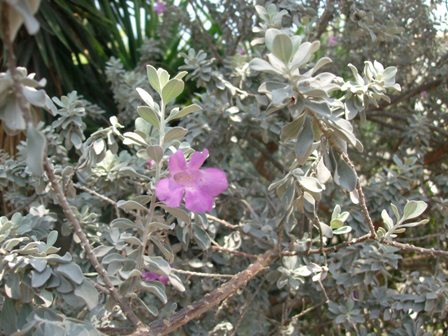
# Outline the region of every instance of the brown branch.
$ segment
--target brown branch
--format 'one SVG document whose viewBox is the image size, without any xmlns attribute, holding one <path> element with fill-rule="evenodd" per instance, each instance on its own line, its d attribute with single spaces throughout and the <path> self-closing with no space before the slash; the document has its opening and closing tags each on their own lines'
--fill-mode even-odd
<svg viewBox="0 0 448 336">
<path fill-rule="evenodd" d="M 252 133 L 251 137 L 256 140 L 254 142 L 250 137 L 246 138 L 246 141 L 257 150 L 262 154 L 263 159 L 267 160 L 272 163 L 273 166 L 283 173 L 286 173 L 286 169 L 284 167 L 281 162 L 280 162 L 275 158 L 273 156 L 273 152 L 277 150 L 277 144 L 273 143 L 273 144 L 269 143 L 267 144 L 263 142 L 262 138 L 257 135 Z"/>
<path fill-rule="evenodd" d="M 435 248 L 424 248 L 415 246 L 410 244 L 400 243 L 395 241 L 387 240 L 382 240 L 380 242 L 386 245 L 393 246 L 398 248 L 403 251 L 408 252 L 414 252 L 422 254 L 429 255 L 435 257 L 440 257 L 448 259 L 448 251 L 433 249 Z"/>
<path fill-rule="evenodd" d="M 414 88 L 402 93 L 399 95 L 392 97 L 391 101 L 387 103 L 381 105 L 377 107 L 371 108 L 366 111 L 368 113 L 374 111 L 380 111 L 387 107 L 398 104 L 400 102 L 411 98 L 424 91 L 428 91 L 433 89 L 443 83 L 443 79 L 437 79 L 422 84 Z"/>
<path fill-rule="evenodd" d="M 212 247 L 211 245 L 211 249 L 215 251 L 218 251 L 226 253 L 231 254 L 238 256 L 245 257 L 252 259 L 256 259 L 257 257 L 256 255 L 247 253 L 245 252 L 233 250 L 217 245 L 213 245 Z"/>
<path fill-rule="evenodd" d="M 293 323 L 297 322 L 298 319 L 303 316 L 315 309 L 321 306 L 327 302 L 325 301 L 324 301 L 317 304 L 307 308 L 303 310 L 299 313 L 293 316 L 289 319 L 285 321 L 284 322 L 285 325 L 289 323 Z"/>
<path fill-rule="evenodd" d="M 108 203 L 114 206 L 117 217 L 120 217 L 120 214 L 119 209 L 117 205 L 117 202 L 113 200 L 106 196 L 99 193 L 94 190 L 80 184 L 76 183 L 74 185 L 75 187 L 84 191 L 91 194 L 91 195 L 95 196 Z"/>
<path fill-rule="evenodd" d="M 236 323 L 233 331 L 231 335 L 229 336 L 235 336 L 239 327 L 241 324 L 251 305 L 256 297 L 260 291 L 262 287 L 265 282 L 265 280 L 264 278 L 258 286 L 255 292 L 249 299 L 244 305 L 244 306 L 241 308 L 242 312 L 239 318 Z"/>
<path fill-rule="evenodd" d="M 207 40 L 207 44 L 212 52 L 212 53 L 215 58 L 219 63 L 224 64 L 224 60 L 220 54 L 215 42 L 212 38 L 208 31 L 205 28 L 202 21 L 197 13 L 196 5 L 197 5 L 194 0 L 189 0 L 189 2 L 195 14 L 199 29 L 201 32 L 203 38 Z"/>
<path fill-rule="evenodd" d="M 238 225 L 232 224 L 227 221 L 214 216 L 209 214 L 206 214 L 207 219 L 214 221 L 230 229 L 235 230 L 239 230 L 240 228 L 240 226 Z"/>
<path fill-rule="evenodd" d="M 184 270 L 171 268 L 173 269 L 171 270 L 176 273 L 192 276 L 202 277 L 221 278 L 233 278 L 234 275 L 230 274 L 209 273 L 197 272 Z"/>
<path fill-rule="evenodd" d="M 46 157 L 44 160 L 44 169 L 56 195 L 60 206 L 69 222 L 73 225 L 75 234 L 77 235 L 85 252 L 91 263 L 103 280 L 109 293 L 120 306 L 125 314 L 132 323 L 136 326 L 140 324 L 140 321 L 129 305 L 118 292 L 111 281 L 107 273 L 100 263 L 95 255 L 86 235 L 82 229 L 81 225 L 71 208 L 55 175 L 53 168 Z"/>
<path fill-rule="evenodd" d="M 376 233 L 375 228 L 368 209 L 365 196 L 362 188 L 360 184 L 359 178 L 353 163 L 352 163 L 350 159 L 346 153 L 341 153 L 341 157 L 351 168 L 354 172 L 356 176 L 357 181 L 356 186 L 356 191 L 358 192 L 359 202 L 360 207 L 364 217 L 369 227 L 370 233 L 373 238 L 376 238 Z"/>
<path fill-rule="evenodd" d="M 333 139 L 332 135 L 320 119 L 313 112 L 308 110 L 310 114 L 317 123 L 320 129 L 335 151 L 336 151 L 340 154 L 342 159 L 348 164 L 353 171 L 356 177 L 356 190 L 358 194 L 360 208 L 365 220 L 369 227 L 370 233 L 373 239 L 377 237 L 374 225 L 372 220 L 370 216 L 365 197 L 356 169 L 354 165 L 348 156 L 337 144 Z"/>
<path fill-rule="evenodd" d="M 319 39 L 323 33 L 324 33 L 327 28 L 329 22 L 332 18 L 333 14 L 334 0 L 327 0 L 326 6 L 324 11 L 318 23 L 317 28 L 316 39 Z"/>
<path fill-rule="evenodd" d="M 350 241 L 339 244 L 332 246 L 316 249 L 311 249 L 304 251 L 286 251 L 281 253 L 282 257 L 283 256 L 306 255 L 324 253 L 330 253 L 335 252 L 345 247 L 351 246 L 365 241 L 368 240 L 372 240 L 371 234 L 370 233 L 354 239 Z"/>
<path fill-rule="evenodd" d="M 244 286 L 259 273 L 266 269 L 276 258 L 276 254 L 272 249 L 263 254 L 245 270 L 235 275 L 232 279 L 210 293 L 206 294 L 204 298 L 188 306 L 166 319 L 159 319 L 153 322 L 147 327 L 139 327 L 131 336 L 141 336 L 156 335 L 160 336 L 170 334 L 190 321 L 199 317 L 214 307 L 227 298 L 235 294 L 238 290 Z"/>
<path fill-rule="evenodd" d="M 434 163 L 438 161 L 448 153 L 448 142 L 445 142 L 445 143 L 431 151 L 426 153 L 424 156 L 424 163 L 426 166 Z"/>
</svg>

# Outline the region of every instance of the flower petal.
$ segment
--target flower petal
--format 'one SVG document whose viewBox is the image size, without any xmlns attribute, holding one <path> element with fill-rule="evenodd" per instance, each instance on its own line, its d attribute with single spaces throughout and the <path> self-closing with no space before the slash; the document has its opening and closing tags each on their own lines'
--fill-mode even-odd
<svg viewBox="0 0 448 336">
<path fill-rule="evenodd" d="M 159 275 L 158 274 L 153 272 L 145 271 L 146 272 L 142 272 L 142 277 L 144 281 L 157 281 L 159 279 Z"/>
<path fill-rule="evenodd" d="M 207 158 L 209 154 L 208 149 L 204 149 L 201 153 L 197 151 L 192 154 L 190 160 L 188 164 L 188 167 L 191 169 L 199 169 L 203 164 Z"/>
<path fill-rule="evenodd" d="M 197 188 L 191 188 L 186 190 L 185 201 L 185 207 L 189 210 L 196 213 L 202 213 L 211 211 L 213 206 L 213 198 L 207 192 Z"/>
<path fill-rule="evenodd" d="M 201 181 L 199 187 L 201 190 L 205 192 L 211 196 L 216 196 L 221 193 L 225 191 L 228 187 L 227 178 L 225 174 L 221 169 L 215 168 L 205 168 L 200 170 L 201 174 Z"/>
<path fill-rule="evenodd" d="M 156 185 L 156 197 L 170 207 L 179 207 L 184 193 L 184 188 L 176 183 L 175 181 L 170 178 L 165 178 L 158 181 Z"/>
<path fill-rule="evenodd" d="M 187 168 L 185 159 L 183 151 L 179 150 L 177 152 L 170 156 L 168 166 L 170 173 L 170 174 L 174 174 L 178 172 L 183 171 Z"/>
<path fill-rule="evenodd" d="M 163 275 L 159 275 L 158 280 L 160 282 L 165 285 L 167 285 L 169 281 L 169 278 L 167 276 Z"/>
</svg>

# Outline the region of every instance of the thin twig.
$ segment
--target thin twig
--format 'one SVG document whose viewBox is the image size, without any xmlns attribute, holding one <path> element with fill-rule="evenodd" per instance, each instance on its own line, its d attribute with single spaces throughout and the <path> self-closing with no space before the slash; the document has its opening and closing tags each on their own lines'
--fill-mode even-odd
<svg viewBox="0 0 448 336">
<path fill-rule="evenodd" d="M 241 309 L 243 311 L 242 312 L 237 322 L 231 335 L 229 336 L 235 336 L 238 329 L 246 314 L 254 300 L 256 296 L 257 296 L 266 280 L 267 279 L 263 279 L 258 286 L 255 292 L 250 298 L 244 305 Z"/>
<path fill-rule="evenodd" d="M 366 199 L 362 188 L 360 184 L 359 177 L 354 166 L 354 165 L 346 153 L 341 152 L 341 157 L 351 168 L 354 172 L 356 176 L 357 181 L 356 186 L 356 191 L 358 192 L 359 202 L 360 207 L 364 217 L 369 227 L 370 233 L 373 238 L 376 238 L 376 233 L 375 228 L 368 209 L 367 206 Z"/>
<path fill-rule="evenodd" d="M 136 326 L 140 324 L 140 321 L 129 305 L 118 292 L 112 282 L 107 273 L 96 257 L 86 235 L 82 229 L 81 225 L 70 206 L 56 177 L 52 166 L 48 160 L 48 158 L 44 158 L 44 169 L 56 195 L 60 206 L 69 222 L 73 225 L 75 234 L 77 235 L 85 252 L 91 263 L 103 280 L 109 293 L 120 306 L 125 314 L 132 323 Z"/>
<path fill-rule="evenodd" d="M 258 237 L 254 235 L 249 232 L 244 231 L 242 226 L 229 223 L 229 222 L 219 218 L 212 215 L 206 214 L 207 219 L 214 221 L 232 230 L 237 230 L 242 234 L 252 238 L 267 246 L 274 247 L 274 245 L 270 242 Z"/>
<path fill-rule="evenodd" d="M 424 248 L 415 246 L 410 244 L 400 243 L 395 241 L 387 240 L 381 240 L 380 242 L 383 244 L 396 247 L 403 251 L 408 252 L 416 252 L 422 254 L 430 255 L 434 257 L 440 257 L 448 259 L 448 251 L 440 250 L 432 248 Z"/>
<path fill-rule="evenodd" d="M 232 224 L 227 221 L 214 216 L 209 214 L 206 214 L 207 219 L 214 221 L 228 228 L 233 230 L 237 230 L 241 228 L 240 227 L 239 225 Z"/>
<path fill-rule="evenodd" d="M 305 315 L 310 312 L 326 303 L 327 302 L 323 301 L 313 306 L 307 308 L 303 310 L 299 313 L 293 316 L 288 320 L 284 321 L 287 323 L 294 323 L 301 317 Z"/>
<path fill-rule="evenodd" d="M 256 259 L 257 257 L 256 255 L 247 253 L 245 252 L 233 250 L 221 246 L 216 244 L 216 245 L 211 246 L 212 250 L 218 251 L 231 254 L 238 256 L 245 257 L 252 259 Z"/>
<path fill-rule="evenodd" d="M 440 232 L 436 233 L 426 235 L 419 237 L 411 237 L 399 238 L 399 241 L 404 243 L 412 241 L 415 241 L 428 240 L 436 238 L 439 240 L 447 239 L 446 238 L 446 233 Z"/>
<path fill-rule="evenodd" d="M 345 247 L 351 246 L 365 241 L 368 240 L 372 240 L 370 233 L 354 239 L 350 241 L 346 242 L 336 245 L 328 247 L 316 249 L 311 249 L 304 251 L 285 251 L 280 254 L 283 256 L 306 255 L 314 254 L 318 254 L 323 252 L 326 253 L 330 253 L 335 252 Z"/>
<path fill-rule="evenodd" d="M 34 195 L 24 204 L 19 207 L 12 210 L 5 215 L 6 217 L 10 217 L 12 215 L 17 212 L 21 212 L 23 210 L 28 209 L 28 208 L 31 204 L 31 203 L 35 201 L 39 196 L 37 195 L 38 194 Z"/>
<path fill-rule="evenodd" d="M 401 94 L 391 98 L 390 102 L 380 105 L 380 106 L 368 109 L 366 112 L 367 113 L 374 111 L 380 111 L 387 107 L 394 105 L 402 101 L 409 99 L 418 94 L 424 91 L 432 90 L 443 83 L 443 80 L 439 78 L 439 79 L 429 81 L 422 84 L 416 87 L 402 93 Z"/>
<path fill-rule="evenodd" d="M 171 270 L 176 273 L 188 275 L 193 276 L 201 277 L 220 278 L 231 278 L 235 275 L 229 274 L 209 273 L 198 272 L 183 270 L 172 268 Z"/>
<path fill-rule="evenodd" d="M 328 26 L 328 24 L 331 19 L 333 15 L 333 6 L 334 0 L 327 0 L 327 1 L 324 12 L 322 14 L 317 26 L 317 30 L 315 38 L 320 40 L 321 35 L 324 33 Z"/>
<path fill-rule="evenodd" d="M 117 217 L 120 217 L 120 214 L 119 209 L 117 205 L 117 202 L 104 195 L 101 194 L 92 189 L 89 188 L 78 183 L 75 183 L 74 185 L 75 187 L 84 191 L 91 194 L 91 195 L 95 196 L 108 203 L 114 206 L 116 213 Z"/>
<path fill-rule="evenodd" d="M 360 183 L 359 177 L 357 173 L 356 169 L 354 165 L 348 156 L 337 144 L 334 140 L 331 134 L 321 120 L 316 116 L 314 112 L 308 110 L 309 114 L 311 115 L 318 125 L 318 126 L 331 145 L 334 150 L 338 152 L 343 160 L 350 166 L 354 173 L 356 177 L 356 190 L 358 194 L 359 200 L 359 204 L 365 220 L 369 226 L 370 234 L 373 238 L 377 237 L 374 225 L 369 213 L 364 193 Z"/>
</svg>

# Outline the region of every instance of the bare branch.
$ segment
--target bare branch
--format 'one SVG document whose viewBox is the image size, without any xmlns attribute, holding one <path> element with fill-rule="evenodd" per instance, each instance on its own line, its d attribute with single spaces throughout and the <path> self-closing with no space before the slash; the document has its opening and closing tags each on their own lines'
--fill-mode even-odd
<svg viewBox="0 0 448 336">
<path fill-rule="evenodd" d="M 247 253 L 245 252 L 233 250 L 226 248 L 216 244 L 211 247 L 213 251 L 218 251 L 226 253 L 231 254 L 238 256 L 245 257 L 252 259 L 256 259 L 257 257 L 256 255 Z"/>
<path fill-rule="evenodd" d="M 334 6 L 334 0 L 327 0 L 326 6 L 324 11 L 317 25 L 317 30 L 315 38 L 318 39 L 320 38 L 322 34 L 326 31 L 329 21 L 332 19 Z"/>
<path fill-rule="evenodd" d="M 230 274 L 226 274 L 210 273 L 197 272 L 184 270 L 176 269 L 172 268 L 172 271 L 176 273 L 193 276 L 203 277 L 220 278 L 231 278 L 235 275 Z"/>
<path fill-rule="evenodd" d="M 396 247 L 406 252 L 414 252 L 422 254 L 429 255 L 435 257 L 440 257 L 448 259 L 448 251 L 440 250 L 432 248 L 429 249 L 427 248 L 418 247 L 410 244 L 400 243 L 395 241 L 387 240 L 383 240 L 380 242 L 386 245 L 387 245 Z"/>
<path fill-rule="evenodd" d="M 437 79 L 422 84 L 414 88 L 404 92 L 399 95 L 392 97 L 391 101 L 388 103 L 383 104 L 378 107 L 371 108 L 366 111 L 366 113 L 370 113 L 373 111 L 380 111 L 387 107 L 398 104 L 400 102 L 411 98 L 424 91 L 432 90 L 443 83 L 443 79 Z"/>
<path fill-rule="evenodd" d="M 245 270 L 235 275 L 232 279 L 210 293 L 204 296 L 204 298 L 184 308 L 167 319 L 160 319 L 151 323 L 148 328 L 143 326 L 137 329 L 131 336 L 135 336 L 158 335 L 158 336 L 167 335 L 176 330 L 190 321 L 199 317 L 214 307 L 227 298 L 235 294 L 237 290 L 244 286 L 259 273 L 266 269 L 276 258 L 276 254 L 272 249 L 263 254 Z"/>
<path fill-rule="evenodd" d="M 237 322 L 231 335 L 231 336 L 235 336 L 238 329 L 252 303 L 260 291 L 262 287 L 265 282 L 265 279 L 262 280 L 264 281 L 261 281 L 256 290 L 250 298 L 244 305 L 241 310 L 242 310 L 241 314 Z"/>
<path fill-rule="evenodd" d="M 117 205 L 117 202 L 99 193 L 94 190 L 80 184 L 77 183 L 73 185 L 75 186 L 75 187 L 84 191 L 91 194 L 91 195 L 95 196 L 108 203 L 114 206 L 116 213 L 117 217 L 120 217 L 120 214 L 119 209 Z"/>
<path fill-rule="evenodd" d="M 95 255 L 86 235 L 82 229 L 81 225 L 71 208 L 65 196 L 61 187 L 58 182 L 48 158 L 44 158 L 44 169 L 48 177 L 62 209 L 69 222 L 73 225 L 75 233 L 78 237 L 84 250 L 92 265 L 101 277 L 103 280 L 109 293 L 120 306 L 124 313 L 132 323 L 136 326 L 140 324 L 140 321 L 129 305 L 118 292 L 111 281 L 107 273 L 100 263 Z"/>
</svg>

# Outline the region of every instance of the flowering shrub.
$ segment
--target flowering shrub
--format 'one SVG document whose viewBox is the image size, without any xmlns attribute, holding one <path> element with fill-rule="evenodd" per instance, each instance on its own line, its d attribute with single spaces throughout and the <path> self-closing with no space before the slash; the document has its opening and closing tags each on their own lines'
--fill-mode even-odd
<svg viewBox="0 0 448 336">
<path fill-rule="evenodd" d="M 68 45 L 65 33 L 52 21 L 44 21 L 37 10 L 40 1 L 0 0 L 1 32 L 7 67 L 0 75 L 1 144 L 0 161 L 1 208 L 0 227 L 0 334 L 11 335 L 168 335 L 300 335 L 346 334 L 441 335 L 448 329 L 447 242 L 447 165 L 442 159 L 446 152 L 446 56 L 438 49 L 427 48 L 419 34 L 433 42 L 438 37 L 428 5 L 418 1 L 383 1 L 357 2 L 311 1 L 250 4 L 246 1 L 139 2 L 104 2 L 86 1 L 65 4 L 68 12 L 76 5 L 84 27 L 95 30 L 100 24 L 99 8 L 115 19 L 130 34 L 124 39 L 109 26 L 103 33 L 120 39 L 106 42 L 103 50 L 122 50 L 109 59 L 100 82 L 110 82 L 110 96 L 104 97 L 105 88 L 98 85 L 95 102 L 88 101 L 96 92 L 55 92 L 51 88 L 68 84 L 53 72 L 46 92 L 46 81 L 17 64 L 27 52 L 17 37 L 34 38 L 45 55 L 42 39 L 51 30 Z M 80 73 L 95 64 L 94 47 L 84 54 L 73 51 L 66 61 Z M 62 4 L 42 0 L 42 11 L 58 8 Z M 411 22 L 422 30 L 403 30 L 403 22 Z M 114 107 L 106 108 L 113 97 Z"/>
</svg>

